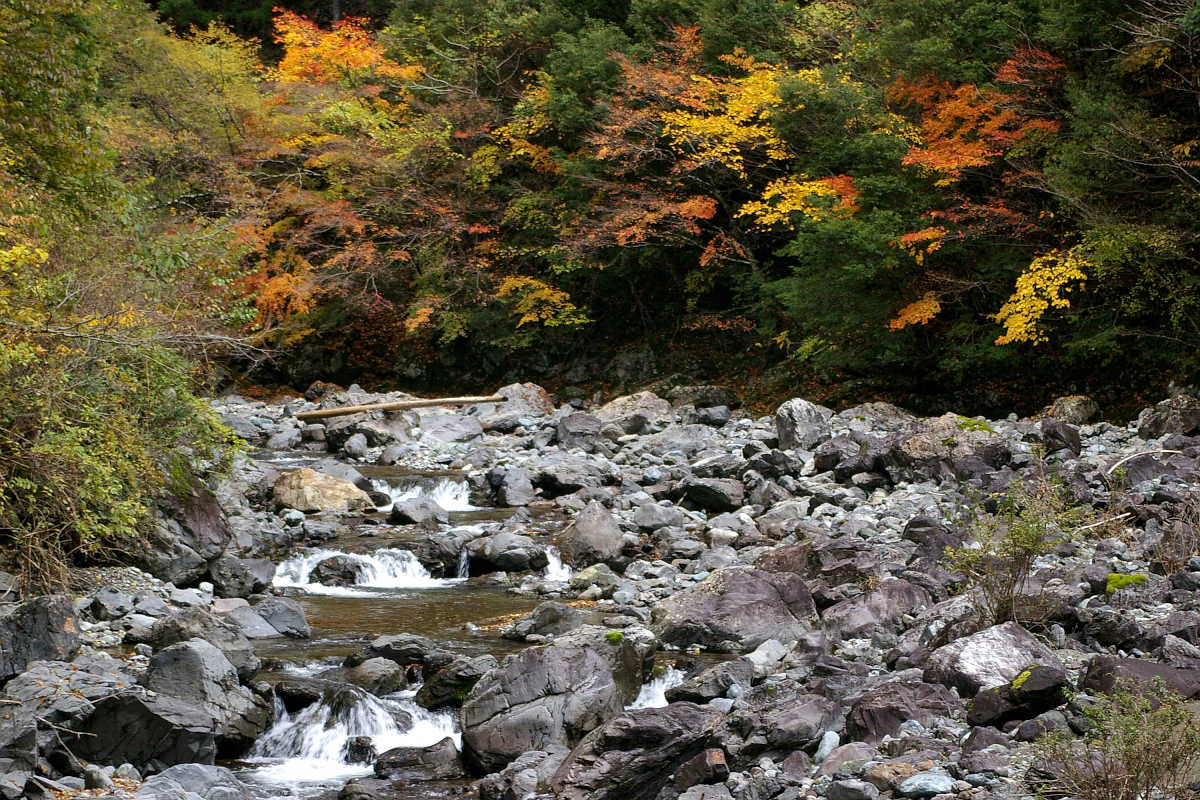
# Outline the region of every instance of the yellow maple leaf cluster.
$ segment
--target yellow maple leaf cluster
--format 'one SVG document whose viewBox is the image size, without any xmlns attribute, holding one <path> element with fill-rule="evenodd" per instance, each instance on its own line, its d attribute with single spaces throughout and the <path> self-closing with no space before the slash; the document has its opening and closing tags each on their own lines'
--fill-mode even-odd
<svg viewBox="0 0 1200 800">
<path fill-rule="evenodd" d="M 1068 309 L 1071 301 L 1064 294 L 1074 288 L 1083 290 L 1089 271 L 1093 266 L 1079 247 L 1064 251 L 1056 249 L 1034 259 L 1030 265 L 1017 279 L 1014 293 L 993 318 L 1005 326 L 1005 333 L 995 340 L 1000 345 L 1018 342 L 1041 343 L 1048 340 L 1039 323 L 1050 309 Z"/>
</svg>

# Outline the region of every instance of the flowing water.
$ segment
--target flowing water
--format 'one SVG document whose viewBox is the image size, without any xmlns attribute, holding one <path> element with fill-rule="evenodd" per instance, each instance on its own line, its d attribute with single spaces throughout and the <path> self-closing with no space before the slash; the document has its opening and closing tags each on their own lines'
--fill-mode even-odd
<svg viewBox="0 0 1200 800">
<path fill-rule="evenodd" d="M 476 526 L 479 534 L 490 519 L 502 519 L 510 512 L 485 508 L 472 504 L 468 485 L 458 473 L 409 472 L 359 466 L 377 491 L 390 497 L 368 539 L 349 534 L 330 541 L 322 547 L 302 550 L 278 565 L 274 584 L 302 604 L 314 635 L 309 641 L 263 640 L 258 646 L 267 668 L 262 678 L 312 677 L 332 667 L 376 636 L 406 632 L 427 636 L 448 650 L 470 656 L 488 653 L 501 657 L 524 646 L 498 637 L 502 622 L 534 609 L 541 597 L 512 593 L 482 579 L 467 579 L 469 565 L 465 549 L 460 555 L 453 578 L 434 578 L 407 547 L 403 531 L 383 524 L 383 514 L 395 503 L 427 495 L 454 516 L 450 527 Z M 243 778 L 263 787 L 271 797 L 312 798 L 338 789 L 350 778 L 374 774 L 369 764 L 353 763 L 346 746 L 357 737 L 369 738 L 377 754 L 398 746 L 429 746 L 449 736 L 459 742 L 456 714 L 428 712 L 413 701 L 414 689 L 380 698 L 350 687 L 328 692 L 319 702 L 291 713 L 279 705 L 275 725 L 260 738 L 239 769 Z M 355 583 L 347 586 L 328 586 L 315 579 L 314 568 L 324 559 L 341 556 L 353 564 Z M 682 674 L 670 667 L 646 686 L 631 708 L 665 705 L 664 691 L 682 681 Z M 546 544 L 545 582 L 567 583 L 573 574 L 553 545 Z M 458 796 L 462 787 L 414 786 L 412 797 L 435 798 Z M 317 459 L 298 453 L 274 457 L 281 468 L 307 466 Z M 556 523 L 540 526 L 535 521 L 531 536 L 553 529 Z"/>
</svg>

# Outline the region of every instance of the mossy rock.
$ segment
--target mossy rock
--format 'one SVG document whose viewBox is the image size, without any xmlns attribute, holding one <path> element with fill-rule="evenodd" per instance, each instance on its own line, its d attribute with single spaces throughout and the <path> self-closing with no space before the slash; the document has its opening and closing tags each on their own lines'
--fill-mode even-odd
<svg viewBox="0 0 1200 800">
<path fill-rule="evenodd" d="M 1147 582 L 1147 575 L 1139 573 L 1134 574 L 1109 573 L 1106 583 L 1106 594 L 1110 595 L 1118 591 L 1135 586 L 1144 586 Z"/>
</svg>

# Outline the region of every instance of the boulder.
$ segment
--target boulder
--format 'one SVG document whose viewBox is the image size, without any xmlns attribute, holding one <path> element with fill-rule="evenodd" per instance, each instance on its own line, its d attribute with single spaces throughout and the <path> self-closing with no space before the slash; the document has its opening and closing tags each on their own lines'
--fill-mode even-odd
<svg viewBox="0 0 1200 800">
<path fill-rule="evenodd" d="M 621 711 L 621 700 L 608 663 L 594 652 L 578 648 L 552 647 L 524 650 L 506 664 L 489 672 L 478 681 L 463 703 L 460 715 L 464 756 L 470 766 L 481 774 L 498 771 L 524 752 L 546 748 L 550 745 L 574 746 L 586 733 Z"/>
<path fill-rule="evenodd" d="M 226 553 L 209 564 L 209 577 L 214 587 L 214 593 L 219 597 L 245 597 L 265 591 L 271 584 L 275 571 L 275 564 L 267 558 L 240 558 Z"/>
<path fill-rule="evenodd" d="M 483 655 L 472 658 L 457 656 L 448 664 L 435 672 L 426 679 L 414 698 L 416 703 L 430 710 L 460 706 L 480 678 L 488 672 L 498 667 L 498 663 L 492 655 Z"/>
<path fill-rule="evenodd" d="M 652 608 L 652 630 L 663 642 L 683 646 L 695 643 L 721 652 L 741 652 L 752 649 L 768 639 L 790 642 L 799 638 L 818 623 L 815 605 L 805 582 L 795 574 L 763 571 L 752 567 L 736 566 L 716 571 L 702 581 L 661 601 Z"/>
<path fill-rule="evenodd" d="M 893 682 L 884 684 L 861 695 L 851 708 L 846 718 L 846 735 L 850 739 L 877 745 L 884 737 L 898 735 L 901 724 L 909 720 L 915 720 L 924 725 L 931 725 L 938 717 L 949 717 L 962 708 L 962 701 L 945 687 L 937 684 L 913 682 Z"/>
<path fill-rule="evenodd" d="M 744 657 L 722 662 L 707 668 L 688 678 L 681 684 L 666 690 L 666 697 L 670 702 L 684 701 L 703 703 L 716 698 L 726 697 L 732 686 L 740 687 L 735 692 L 739 694 L 751 686 L 755 674 L 754 665 Z"/>
<path fill-rule="evenodd" d="M 366 660 L 352 667 L 342 667 L 323 673 L 319 677 L 357 686 L 372 694 L 380 696 L 390 694 L 404 687 L 406 682 L 404 668 L 392 660 L 380 657 L 374 657 Z"/>
<path fill-rule="evenodd" d="M 269 625 L 282 635 L 291 638 L 306 639 L 311 637 L 311 629 L 307 622 L 302 606 L 294 599 L 283 597 L 268 596 L 250 606 L 252 610 L 265 620 Z"/>
<path fill-rule="evenodd" d="M 1140 685 L 1148 685 L 1161 680 L 1166 687 L 1187 699 L 1200 698 L 1200 671 L 1193 669 L 1182 669 L 1144 660 L 1109 656 L 1096 656 L 1089 661 L 1086 669 L 1080 680 L 1080 688 L 1085 691 L 1110 694 L 1117 689 L 1134 690 Z"/>
<path fill-rule="evenodd" d="M 926 590 L 903 580 L 886 580 L 873 590 L 862 595 L 841 601 L 824 610 L 821 615 L 825 627 L 832 637 L 842 639 L 854 638 L 881 630 L 895 629 L 902 617 L 932 603 L 932 599 Z"/>
<path fill-rule="evenodd" d="M 599 418 L 583 412 L 575 412 L 566 415 L 559 420 L 557 427 L 557 437 L 559 446 L 564 449 L 581 448 L 590 449 L 599 436 L 603 424 Z"/>
<path fill-rule="evenodd" d="M 242 782 L 226 767 L 197 764 L 180 764 L 171 767 L 147 779 L 134 795 L 134 800 L 240 800 L 257 796 L 252 787 Z"/>
<path fill-rule="evenodd" d="M 465 777 L 465 769 L 453 739 L 447 737 L 433 745 L 422 747 L 400 747 L 389 750 L 380 755 L 374 765 L 375 774 L 380 777 L 404 782 L 456 779 Z"/>
<path fill-rule="evenodd" d="M 274 500 L 280 506 L 307 512 L 329 511 L 344 512 L 374 509 L 374 503 L 366 493 L 352 483 L 306 468 L 283 474 L 274 484 Z"/>
<path fill-rule="evenodd" d="M 0 606 L 0 683 L 26 670 L 28 663 L 35 660 L 70 660 L 79 647 L 79 630 L 72 600 L 64 595 L 47 595 L 9 606 Z"/>
<path fill-rule="evenodd" d="M 449 523 L 449 513 L 430 497 L 423 495 L 412 499 L 406 500 L 395 503 L 389 515 L 389 523 L 403 525 L 411 524 L 416 525 L 434 526 Z"/>
<path fill-rule="evenodd" d="M 620 557 L 624 545 L 622 533 L 610 512 L 600 502 L 592 501 L 581 511 L 559 537 L 559 547 L 566 561 L 580 567 L 598 563 L 612 562 Z"/>
<path fill-rule="evenodd" d="M 527 506 L 537 498 L 533 484 L 529 474 L 522 468 L 510 468 L 505 471 L 496 492 L 498 501 L 501 505 L 511 507 Z"/>
<path fill-rule="evenodd" d="M 202 709 L 216 721 L 216 732 L 222 752 L 231 755 L 239 755 L 247 750 L 272 721 L 273 709 L 271 705 L 239 684 L 236 670 L 220 650 L 203 639 L 193 639 L 166 647 L 151 658 L 143 680 L 146 688 L 160 695 L 177 699 Z"/>
<path fill-rule="evenodd" d="M 212 716 L 197 706 L 163 695 L 151 696 L 137 692 L 124 692 L 100 699 L 91 714 L 69 734 L 63 734 L 68 747 L 78 757 L 94 763 L 107 764 L 130 763 L 143 772 L 155 772 L 176 764 L 212 764 L 217 752 L 215 722 Z"/>
<path fill-rule="evenodd" d="M 698 507 L 711 512 L 723 512 L 735 510 L 743 505 L 745 498 L 745 489 L 741 482 L 733 479 L 711 478 L 691 478 L 682 482 L 680 487 L 686 500 Z"/>
<path fill-rule="evenodd" d="M 690 703 L 673 703 L 665 707 L 625 711 L 587 735 L 562 763 L 549 784 L 558 800 L 653 800 L 680 766 L 704 751 L 708 747 L 722 715 L 717 711 Z"/>
<path fill-rule="evenodd" d="M 353 666 L 366 660 L 377 656 L 389 659 L 403 665 L 422 663 L 428 654 L 438 649 L 437 644 L 430 639 L 416 634 L 403 633 L 378 637 L 360 652 L 346 659 L 346 666 Z"/>
<path fill-rule="evenodd" d="M 1084 395 L 1073 395 L 1056 398 L 1047 411 L 1048 416 L 1066 423 L 1074 425 L 1082 425 L 1093 421 L 1099 416 L 1100 410 L 1099 405 L 1091 398 Z"/>
<path fill-rule="evenodd" d="M 924 681 L 955 687 L 963 697 L 973 696 L 981 690 L 1009 683 L 1027 668 L 1037 664 L 1052 666 L 1062 670 L 1062 664 L 1054 654 L 1031 634 L 1015 622 L 1007 622 L 954 641 L 933 651 L 925 664 Z"/>
<path fill-rule="evenodd" d="M 484 574 L 495 571 L 518 572 L 542 569 L 549 563 L 544 548 L 526 536 L 510 532 L 502 532 L 489 536 L 481 537 L 470 542 L 467 548 L 470 561 L 470 570 L 472 574 Z"/>
<path fill-rule="evenodd" d="M 795 397 L 783 403 L 775 412 L 774 421 L 780 449 L 785 450 L 800 449 L 811 450 L 831 436 L 832 430 L 830 420 L 833 415 L 832 410 Z"/>
<path fill-rule="evenodd" d="M 118 591 L 110 587 L 103 587 L 92 595 L 88 609 L 94 618 L 101 621 L 117 619 L 126 615 L 133 611 L 134 600 L 132 596 Z"/>
<path fill-rule="evenodd" d="M 347 555 L 335 555 L 322 560 L 315 565 L 310 574 L 308 580 L 327 586 L 355 586 L 363 576 L 361 562 Z"/>
<path fill-rule="evenodd" d="M 734 766 L 751 764 L 764 752 L 788 753 L 793 751 L 810 749 L 818 743 L 824 733 L 839 724 L 839 706 L 824 696 L 773 686 L 771 691 L 756 690 L 739 697 L 738 706 L 721 722 L 719 739 L 736 762 Z"/>
<path fill-rule="evenodd" d="M 430 412 L 424 409 L 420 413 L 420 435 L 422 440 L 440 443 L 466 442 L 475 440 L 482 436 L 483 430 L 481 423 L 477 418 L 449 412 Z"/>
<path fill-rule="evenodd" d="M 582 612 L 563 603 L 552 601 L 548 601 L 541 604 L 531 612 L 500 633 L 503 638 L 519 641 L 524 641 L 529 635 L 552 636 L 567 632 L 582 625 Z"/>
<path fill-rule="evenodd" d="M 1010 721 L 1031 719 L 1066 702 L 1067 674 L 1060 669 L 1050 666 L 1036 665 L 1024 671 L 1008 684 L 982 690 L 974 698 L 967 716 L 968 723 L 974 726 L 989 725 L 999 727 Z"/>
<path fill-rule="evenodd" d="M 654 656 L 658 648 L 658 640 L 649 630 L 639 625 L 631 625 L 616 631 L 596 625 L 586 625 L 555 637 L 551 643 L 552 647 L 584 648 L 601 656 L 609 665 L 612 670 L 622 704 L 627 705 L 637 698 L 644 682 L 649 678 L 654 667 Z"/>
<path fill-rule="evenodd" d="M 598 409 L 595 415 L 604 423 L 614 423 L 626 434 L 640 433 L 652 424 L 673 421 L 674 415 L 670 403 L 649 391 L 643 391 L 634 394 L 616 398 Z"/>
<path fill-rule="evenodd" d="M 1042 419 L 1040 426 L 1040 434 L 1047 453 L 1055 453 L 1062 450 L 1067 450 L 1071 457 L 1079 457 L 1081 450 L 1081 442 L 1078 430 L 1072 426 L 1060 420 L 1052 418 Z"/>
<path fill-rule="evenodd" d="M 532 795 L 549 791 L 549 783 L 558 768 L 569 753 L 566 747 L 552 746 L 545 750 L 531 751 L 523 754 L 498 773 L 494 773 L 481 780 L 478 785 L 479 800 L 526 800 Z"/>
<path fill-rule="evenodd" d="M 233 665 L 242 681 L 249 681 L 258 670 L 261 664 L 250 641 L 235 628 L 201 608 L 190 608 L 177 611 L 156 621 L 149 631 L 147 642 L 157 649 L 162 649 L 174 644 L 196 638 L 204 639 L 218 648 Z"/>
<path fill-rule="evenodd" d="M 1186 436 L 1193 436 L 1200 433 L 1200 398 L 1184 395 L 1180 395 L 1159 402 L 1151 409 L 1144 409 L 1139 415 L 1137 422 L 1137 432 L 1140 439 L 1155 439 L 1171 433 Z"/>
</svg>

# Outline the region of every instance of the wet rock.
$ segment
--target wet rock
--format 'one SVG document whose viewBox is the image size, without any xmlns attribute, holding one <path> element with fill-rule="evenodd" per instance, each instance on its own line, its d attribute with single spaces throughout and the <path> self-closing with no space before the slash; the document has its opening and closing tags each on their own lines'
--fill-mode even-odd
<svg viewBox="0 0 1200 800">
<path fill-rule="evenodd" d="M 310 638 L 311 632 L 302 607 L 298 602 L 290 598 L 268 596 L 251 605 L 252 610 L 263 619 L 280 634 L 288 638 L 305 639 Z"/>
<path fill-rule="evenodd" d="M 69 660 L 79 648 L 79 629 L 71 599 L 64 595 L 50 595 L 35 598 L 15 605 L 0 607 L 0 683 L 24 671 L 31 660 Z"/>
<path fill-rule="evenodd" d="M 173 766 L 147 779 L 134 795 L 134 800 L 208 800 L 233 800 L 237 798 L 253 798 L 255 793 L 252 788 L 238 779 L 229 769 L 223 767 L 189 763 Z"/>
<path fill-rule="evenodd" d="M 582 624 L 582 614 L 576 609 L 559 602 L 550 601 L 540 604 L 536 609 L 501 632 L 502 638 L 523 642 L 529 635 L 552 636 L 570 631 Z"/>
<path fill-rule="evenodd" d="M 611 563 L 620 557 L 624 544 L 623 535 L 611 513 L 600 502 L 592 501 L 581 511 L 559 537 L 559 547 L 565 560 L 574 565 L 583 566 L 601 562 Z"/>
<path fill-rule="evenodd" d="M 722 714 L 690 703 L 673 703 L 663 708 L 641 709 L 623 712 L 589 734 L 566 758 L 551 781 L 551 787 L 559 800 L 653 800 L 679 766 L 706 749 Z"/>
<path fill-rule="evenodd" d="M 248 597 L 253 594 L 265 591 L 271 584 L 275 571 L 274 563 L 268 559 L 258 558 L 241 558 L 226 554 L 213 561 L 209 566 L 209 577 L 214 586 L 214 592 L 219 597 Z"/>
<path fill-rule="evenodd" d="M 395 503 L 389 515 L 389 521 L 393 524 L 434 526 L 438 524 L 449 524 L 449 513 L 428 496 L 422 496 L 415 498 Z"/>
<path fill-rule="evenodd" d="M 342 755 L 344 761 L 351 764 L 372 764 L 379 758 L 370 736 L 356 736 L 348 739 Z"/>
<path fill-rule="evenodd" d="M 723 652 L 740 652 L 752 649 L 768 639 L 786 642 L 797 639 L 817 625 L 816 608 L 805 582 L 798 575 L 763 571 L 752 567 L 737 566 L 718 570 L 702 581 L 661 601 L 653 607 L 651 629 L 663 642 L 683 646 L 695 643 Z"/>
<path fill-rule="evenodd" d="M 729 692 L 732 687 L 738 687 L 738 692 L 749 688 L 754 678 L 754 665 L 745 658 L 738 658 L 709 667 L 688 678 L 681 684 L 666 691 L 666 697 L 670 702 L 685 701 L 699 703 L 704 703 L 715 698 L 730 696 Z"/>
<path fill-rule="evenodd" d="M 261 663 L 250 641 L 235 628 L 219 618 L 200 608 L 191 608 L 177 611 L 156 621 L 149 631 L 147 642 L 157 649 L 162 649 L 174 644 L 196 638 L 204 639 L 218 648 L 234 666 L 240 679 L 244 681 L 250 680 L 257 671 Z"/>
<path fill-rule="evenodd" d="M 481 677 L 498 666 L 496 659 L 489 654 L 472 658 L 458 656 L 449 664 L 438 670 L 424 682 L 414 698 L 419 705 L 432 710 L 443 708 L 460 706 Z"/>
<path fill-rule="evenodd" d="M 1039 664 L 1063 668 L 1057 657 L 1031 634 L 1014 621 L 991 627 L 943 646 L 931 653 L 925 667 L 924 678 L 927 682 L 938 683 L 956 688 L 964 696 L 973 696 L 980 690 L 1009 683 L 1028 667 Z"/>
<path fill-rule="evenodd" d="M 416 634 L 405 633 L 378 637 L 363 650 L 345 660 L 346 666 L 355 666 L 369 658 L 378 657 L 386 658 L 403 665 L 422 663 L 427 655 L 438 649 L 437 644 L 430 639 Z"/>
<path fill-rule="evenodd" d="M 466 762 L 481 774 L 498 771 L 524 752 L 545 748 L 550 745 L 574 746 L 589 731 L 621 711 L 621 702 L 611 669 L 605 660 L 590 650 L 564 647 L 524 650 L 510 661 L 482 677 L 464 701 L 460 716 L 463 732 L 463 751 Z"/>
<path fill-rule="evenodd" d="M 472 574 L 484 574 L 495 571 L 518 572 L 542 569 L 547 565 L 548 561 L 544 548 L 526 536 L 510 532 L 504 532 L 472 540 L 467 547 L 470 560 L 470 569 Z"/>
<path fill-rule="evenodd" d="M 458 751 L 450 737 L 446 737 L 436 744 L 425 747 L 400 747 L 389 750 L 380 755 L 373 768 L 377 776 L 394 780 L 417 781 L 445 780 L 465 777 L 465 770 Z"/>
<path fill-rule="evenodd" d="M 403 667 L 391 660 L 379 656 L 364 661 L 356 666 L 341 668 L 322 675 L 342 682 L 357 686 L 374 695 L 381 696 L 397 691 L 405 686 L 405 675 Z"/>
<path fill-rule="evenodd" d="M 306 512 L 329 511 L 346 512 L 374 508 L 374 503 L 366 493 L 351 483 L 305 468 L 281 475 L 274 487 L 274 498 L 278 505 Z"/>
<path fill-rule="evenodd" d="M 780 449 L 785 450 L 799 449 L 810 450 L 829 437 L 832 432 L 830 422 L 833 412 L 829 409 L 798 398 L 794 398 L 783 403 L 775 412 L 774 421 Z"/>
<path fill-rule="evenodd" d="M 175 698 L 202 709 L 216 721 L 218 744 L 227 755 L 239 755 L 247 750 L 273 719 L 272 707 L 238 683 L 237 671 L 221 651 L 203 639 L 193 639 L 164 648 L 152 657 L 143 680 L 146 688 L 160 695 Z"/>
<path fill-rule="evenodd" d="M 963 707 L 962 702 L 944 686 L 927 683 L 895 682 L 882 685 L 865 693 L 853 704 L 846 718 L 846 734 L 848 738 L 874 744 L 879 743 L 884 737 L 896 735 L 905 721 L 915 720 L 924 725 L 930 725 L 938 718 L 951 716 Z"/>
<path fill-rule="evenodd" d="M 309 580 L 327 586 L 354 586 L 362 576 L 362 569 L 359 561 L 345 555 L 336 555 L 322 560 L 316 564 L 311 573 Z"/>
</svg>

